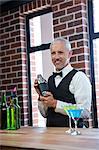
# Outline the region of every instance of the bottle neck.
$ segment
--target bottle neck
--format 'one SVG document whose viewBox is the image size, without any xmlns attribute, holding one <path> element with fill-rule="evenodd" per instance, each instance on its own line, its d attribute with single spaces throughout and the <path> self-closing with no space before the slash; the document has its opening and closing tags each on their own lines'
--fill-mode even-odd
<svg viewBox="0 0 99 150">
<path fill-rule="evenodd" d="M 14 106 L 14 100 L 11 98 L 10 102 L 11 106 Z"/>
<path fill-rule="evenodd" d="M 4 92 L 2 95 L 1 105 L 2 104 L 4 104 L 5 103 L 6 105 L 6 96 Z"/>
</svg>

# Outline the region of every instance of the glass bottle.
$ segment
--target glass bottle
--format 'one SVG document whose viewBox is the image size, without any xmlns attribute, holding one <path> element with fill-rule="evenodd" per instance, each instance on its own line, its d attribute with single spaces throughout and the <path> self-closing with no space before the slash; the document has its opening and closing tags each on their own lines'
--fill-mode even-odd
<svg viewBox="0 0 99 150">
<path fill-rule="evenodd" d="M 12 98 L 8 97 L 7 100 L 7 130 L 10 130 L 11 128 L 11 113 L 10 109 L 11 101 L 10 99 Z"/>
<path fill-rule="evenodd" d="M 1 129 L 6 129 L 7 127 L 7 108 L 6 95 L 6 91 L 4 89 L 1 94 Z"/>
<path fill-rule="evenodd" d="M 17 121 L 16 117 L 17 119 L 16 110 L 17 109 L 15 104 L 14 103 L 13 99 L 10 97 L 10 105 L 8 109 L 8 110 L 10 114 L 10 129 L 12 130 L 16 130 L 17 128 L 17 124 L 16 121 L 17 123 L 16 119 Z"/>
<path fill-rule="evenodd" d="M 47 81 L 43 78 L 41 74 L 38 74 L 37 76 L 39 88 L 41 95 L 45 96 L 46 92 L 47 90 L 48 92 L 48 85 Z"/>
<path fill-rule="evenodd" d="M 14 90 L 12 92 L 12 98 L 14 102 L 14 103 L 16 106 L 16 117 L 17 129 L 21 127 L 21 108 L 18 103 L 18 98 L 16 92 L 17 92 L 15 87 Z"/>
</svg>

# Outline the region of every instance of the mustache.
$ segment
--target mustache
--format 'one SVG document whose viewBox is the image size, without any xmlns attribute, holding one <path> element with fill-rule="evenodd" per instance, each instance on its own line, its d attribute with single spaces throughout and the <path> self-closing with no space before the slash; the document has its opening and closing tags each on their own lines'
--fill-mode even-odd
<svg viewBox="0 0 99 150">
<path fill-rule="evenodd" d="M 55 63 L 57 61 L 60 61 L 60 59 L 55 59 Z"/>
</svg>

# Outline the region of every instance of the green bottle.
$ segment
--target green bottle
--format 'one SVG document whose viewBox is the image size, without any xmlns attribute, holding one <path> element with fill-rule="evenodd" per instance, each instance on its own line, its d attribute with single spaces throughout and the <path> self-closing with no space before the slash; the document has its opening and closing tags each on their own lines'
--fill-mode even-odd
<svg viewBox="0 0 99 150">
<path fill-rule="evenodd" d="M 13 97 L 14 103 L 16 106 L 16 113 L 17 119 L 16 117 L 17 123 L 17 129 L 20 128 L 21 124 L 21 111 L 20 107 L 18 103 L 18 99 L 17 96 L 15 96 Z"/>
<path fill-rule="evenodd" d="M 16 109 L 17 109 L 12 98 L 10 100 L 10 105 L 8 109 L 8 111 L 10 115 L 10 128 L 8 129 L 15 130 L 17 129 L 17 122 L 16 117 L 17 117 L 16 113 Z M 9 126 L 9 125 L 8 124 L 8 126 Z"/>
<path fill-rule="evenodd" d="M 17 123 L 17 128 L 18 130 L 21 126 L 21 108 L 18 103 L 18 98 L 16 92 L 17 94 L 16 88 L 16 86 L 13 90 L 13 94 L 12 95 L 14 103 L 15 104 L 17 109 L 16 108 L 17 119 L 16 117 Z"/>
<path fill-rule="evenodd" d="M 7 127 L 7 108 L 6 95 L 6 91 L 4 89 L 1 94 L 1 129 L 6 129 Z"/>
<path fill-rule="evenodd" d="M 7 110 L 7 130 L 10 130 L 11 128 L 11 113 L 10 109 L 11 101 L 9 96 L 7 100 L 8 105 Z"/>
</svg>

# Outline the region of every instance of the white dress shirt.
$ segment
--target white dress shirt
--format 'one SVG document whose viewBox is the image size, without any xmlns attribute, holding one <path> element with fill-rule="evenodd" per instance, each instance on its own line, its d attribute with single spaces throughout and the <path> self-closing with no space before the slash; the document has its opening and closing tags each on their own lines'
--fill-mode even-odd
<svg viewBox="0 0 99 150">
<path fill-rule="evenodd" d="M 77 106 L 84 108 L 84 110 L 81 117 L 89 117 L 90 113 L 91 105 L 92 94 L 91 85 L 89 78 L 81 71 L 78 71 L 73 77 L 69 86 L 69 89 L 72 94 L 74 94 L 74 96 Z M 55 77 L 55 83 L 56 87 L 57 87 L 63 78 L 72 70 L 73 70 L 73 68 L 69 63 L 69 65 L 62 69 L 63 76 L 62 77 L 58 76 Z M 56 112 L 60 113 L 65 114 L 64 109 L 63 111 L 63 107 L 67 105 L 71 105 L 70 103 L 62 102 L 64 101 L 57 100 L 57 103 L 55 111 Z M 43 105 L 44 104 L 40 101 L 39 100 L 38 105 L 39 109 L 41 113 L 45 118 L 46 116 L 47 107 Z"/>
</svg>

